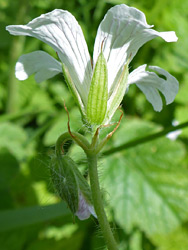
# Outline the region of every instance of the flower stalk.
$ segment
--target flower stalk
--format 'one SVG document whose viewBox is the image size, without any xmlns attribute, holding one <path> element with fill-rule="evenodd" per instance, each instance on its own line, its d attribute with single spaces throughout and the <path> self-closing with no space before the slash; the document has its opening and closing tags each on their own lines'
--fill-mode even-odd
<svg viewBox="0 0 188 250">
<path fill-rule="evenodd" d="M 77 165 L 69 156 L 65 154 L 63 146 L 67 140 L 73 139 L 81 147 L 85 150 L 85 149 L 89 147 L 89 144 L 85 138 L 81 134 L 77 133 L 72 133 L 66 132 L 61 135 L 58 139 L 56 143 L 55 154 L 52 158 L 50 166 L 51 173 L 51 177 L 54 188 L 61 199 L 65 201 L 73 214 L 73 219 L 76 215 L 80 220 L 84 220 L 89 218 L 91 214 L 96 217 L 93 205 L 91 192 L 90 187 L 87 181 L 83 176 L 79 170 Z"/>
<path fill-rule="evenodd" d="M 117 244 L 114 237 L 111 229 L 105 212 L 101 195 L 100 187 L 99 182 L 97 167 L 97 161 L 98 155 L 94 152 L 89 152 L 91 153 L 87 153 L 87 155 L 89 170 L 90 181 L 92 197 L 95 210 L 102 232 L 103 235 L 106 243 L 109 250 L 117 250 Z"/>
</svg>

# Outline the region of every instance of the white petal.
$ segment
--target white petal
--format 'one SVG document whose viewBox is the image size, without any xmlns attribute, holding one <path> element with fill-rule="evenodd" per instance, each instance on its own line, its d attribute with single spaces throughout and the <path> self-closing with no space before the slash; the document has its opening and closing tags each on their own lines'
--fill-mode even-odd
<svg viewBox="0 0 188 250">
<path fill-rule="evenodd" d="M 147 24 L 145 14 L 135 8 L 122 4 L 111 8 L 105 16 L 98 29 L 94 49 L 94 65 L 101 50 L 101 45 L 104 40 L 103 48 L 103 52 L 108 64 L 109 80 L 109 91 L 113 89 L 113 83 L 115 84 L 117 79 L 118 79 L 123 67 L 129 58 L 131 60 L 135 55 L 140 47 L 148 41 L 158 36 L 169 42 L 177 41 L 177 36 L 176 38 L 175 32 L 158 32 L 152 29 L 153 26 Z"/>
<path fill-rule="evenodd" d="M 177 139 L 178 137 L 182 132 L 182 130 L 180 129 L 178 130 L 177 130 L 170 132 L 166 135 L 167 138 L 173 141 Z M 179 123 L 177 120 L 173 120 L 172 122 L 172 126 L 176 126 L 180 124 Z"/>
<path fill-rule="evenodd" d="M 46 52 L 40 51 L 37 51 L 27 54 L 21 56 L 16 64 L 15 71 L 16 77 L 20 80 L 24 80 L 28 78 L 31 75 L 35 73 L 35 78 L 36 82 L 41 82 L 50 78 L 56 75 L 61 72 L 62 72 L 62 67 L 61 63 L 56 60 L 48 54 Z"/>
<path fill-rule="evenodd" d="M 162 38 L 167 42 L 176 42 L 178 39 L 178 37 L 177 37 L 175 32 L 174 31 L 170 31 L 168 32 L 157 32 L 161 38 Z"/>
<path fill-rule="evenodd" d="M 87 101 L 87 95 L 89 91 L 89 86 L 91 79 L 91 71 L 92 73 L 90 58 L 87 46 L 81 28 L 74 17 L 67 11 L 57 9 L 49 13 L 44 14 L 28 23 L 27 25 L 15 25 L 7 26 L 6 28 L 11 34 L 16 35 L 25 35 L 34 37 L 50 45 L 56 51 L 61 60 L 67 67 L 75 85 L 85 102 Z"/>
<path fill-rule="evenodd" d="M 171 132 L 166 135 L 167 138 L 173 141 L 175 141 L 182 132 L 182 130 L 178 130 Z"/>
<path fill-rule="evenodd" d="M 75 214 L 80 220 L 84 220 L 89 218 L 91 214 L 95 216 L 96 218 L 96 215 L 94 209 L 92 205 L 88 204 L 82 193 L 80 193 L 79 196 L 79 201 L 78 210 Z"/>
<path fill-rule="evenodd" d="M 162 78 L 153 72 L 147 71 L 146 70 L 146 65 L 142 65 L 132 72 L 130 73 L 128 83 L 129 85 L 135 83 L 146 96 L 147 100 L 151 103 L 156 111 L 161 111 L 162 109 L 162 100 L 159 91 L 163 94 L 166 100 L 166 103 L 169 104 L 173 102 L 177 93 L 179 88 L 179 84 L 175 77 L 174 77 L 166 71 L 156 66 L 151 66 L 148 68 L 155 71 L 160 75 L 162 75 L 165 79 Z"/>
<path fill-rule="evenodd" d="M 89 205 L 88 208 L 90 212 L 90 214 L 92 214 L 96 219 L 97 217 L 97 216 L 94 209 L 93 205 Z"/>
</svg>

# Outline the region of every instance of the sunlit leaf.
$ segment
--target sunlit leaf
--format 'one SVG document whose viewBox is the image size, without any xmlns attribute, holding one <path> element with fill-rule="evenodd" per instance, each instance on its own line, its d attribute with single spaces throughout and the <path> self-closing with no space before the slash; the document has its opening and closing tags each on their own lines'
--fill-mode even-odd
<svg viewBox="0 0 188 250">
<path fill-rule="evenodd" d="M 179 228 L 171 233 L 168 234 L 163 236 L 159 235 L 155 235 L 153 238 L 153 242 L 159 247 L 156 249 L 161 250 L 187 250 L 188 242 L 188 230 L 186 226 L 186 225 L 184 226 Z"/>
<path fill-rule="evenodd" d="M 25 131 L 20 127 L 14 124 L 8 123 L 8 122 L 6 123 L 1 123 L 0 126 L 0 148 L 6 148 L 15 156 L 19 159 L 23 158 L 28 153 L 27 148 L 24 147 L 24 142 L 26 141 L 27 137 L 27 135 Z"/>
<path fill-rule="evenodd" d="M 184 150 L 181 144 L 177 142 L 173 142 L 166 138 L 163 138 L 120 152 L 103 160 L 103 172 L 101 176 L 102 182 L 108 194 L 109 205 L 113 208 L 115 218 L 118 223 L 128 232 L 137 226 L 149 234 L 157 233 L 162 234 L 171 231 L 181 224 L 188 216 L 187 205 L 188 207 L 188 172 L 182 169 L 181 162 L 184 155 Z M 126 137 L 137 136 L 138 132 L 145 131 L 147 127 L 151 131 L 151 124 L 143 123 L 140 121 L 135 121 L 129 122 L 127 121 L 114 136 L 114 144 L 119 144 L 120 138 L 124 137 L 126 142 Z"/>
</svg>

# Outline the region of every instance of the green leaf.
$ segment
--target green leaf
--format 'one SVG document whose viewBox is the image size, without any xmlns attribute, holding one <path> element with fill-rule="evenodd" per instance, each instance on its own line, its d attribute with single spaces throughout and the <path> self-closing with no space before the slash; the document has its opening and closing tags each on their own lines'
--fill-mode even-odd
<svg viewBox="0 0 188 250">
<path fill-rule="evenodd" d="M 171 233 L 170 233 L 166 235 L 155 235 L 153 238 L 153 243 L 157 246 L 158 246 L 157 250 L 187 250 L 188 244 L 188 228 L 184 226 L 185 227 L 181 227 Z"/>
<path fill-rule="evenodd" d="M 19 92 L 19 96 L 18 103 L 19 107 L 26 107 L 32 108 L 30 104 L 31 100 L 31 99 L 38 91 L 41 92 L 40 87 L 41 86 L 37 85 L 34 79 L 34 77 L 31 77 L 25 81 L 20 81 L 18 85 Z"/>
<path fill-rule="evenodd" d="M 36 91 L 32 94 L 31 101 L 30 105 L 31 105 L 34 110 L 38 109 L 41 110 L 45 110 L 49 112 L 52 111 L 54 111 L 53 101 L 50 97 L 47 91 L 40 88 L 41 89 L 37 89 L 37 91 Z"/>
<path fill-rule="evenodd" d="M 0 211 L 0 232 L 2 232 L 27 226 L 32 225 L 37 223 L 46 222 L 53 219 L 60 217 L 63 217 L 70 216 L 70 212 L 69 211 L 66 207 L 66 203 L 60 203 L 56 204 L 42 207 L 38 206 L 29 207 L 21 209 L 15 210 Z"/>
<path fill-rule="evenodd" d="M 53 1 L 52 0 L 48 1 L 50 0 L 35 0 L 31 2 L 32 6 L 36 7 L 40 9 L 46 10 L 46 11 L 50 8 L 51 8 Z"/>
<path fill-rule="evenodd" d="M 0 34 L 1 38 L 0 43 L 0 48 L 3 49 L 9 46 L 10 46 L 11 41 L 10 37 L 6 31 L 5 28 L 7 24 L 7 23 L 1 21 L 0 24 Z M 1 7 L 2 9 L 2 3 L 0 3 Z"/>
<path fill-rule="evenodd" d="M 0 148 L 7 148 L 13 155 L 19 159 L 21 159 L 26 155 L 28 155 L 28 151 L 26 151 L 30 148 L 25 148 L 24 144 L 27 138 L 27 135 L 25 131 L 20 127 L 14 124 L 12 124 L 7 122 L 5 123 L 0 124 L 0 139 L 1 137 L 0 144 Z"/>
<path fill-rule="evenodd" d="M 188 216 L 187 208 L 188 204 L 188 174 L 187 170 L 183 169 L 181 165 L 181 161 L 184 155 L 184 149 L 180 143 L 176 141 L 171 141 L 165 137 L 151 142 L 128 149 L 124 152 L 120 152 L 113 156 L 108 157 L 104 160 L 103 167 L 104 171 L 101 180 L 106 190 L 109 194 L 110 205 L 113 210 L 116 221 L 129 233 L 136 225 L 147 233 L 151 235 L 155 233 L 162 234 L 171 231 L 180 225 Z M 146 133 L 146 128 L 151 131 L 151 127 L 156 130 L 156 126 L 149 123 L 138 121 L 128 121 L 113 135 L 114 144 L 118 144 L 122 143 L 122 137 L 126 142 L 126 138 L 137 136 L 138 133 Z"/>
<path fill-rule="evenodd" d="M 176 101 L 182 105 L 188 105 L 188 83 L 187 85 L 188 79 L 188 73 L 184 75 L 183 80 L 183 81 L 176 97 Z"/>
<path fill-rule="evenodd" d="M 0 206 L 0 210 L 3 209 L 12 208 L 13 204 L 12 195 L 12 184 L 17 177 L 19 172 L 19 164 L 16 158 L 5 148 L 4 148 L 0 150 L 0 195 L 1 199 Z"/>
<path fill-rule="evenodd" d="M 179 91 L 176 99 L 179 104 L 180 104 L 175 110 L 175 121 L 176 119 L 179 123 L 184 122 L 188 119 L 187 111 L 188 109 L 188 83 L 187 85 L 188 78 L 188 74 L 185 74 L 184 77 L 184 84 L 181 85 L 180 91 Z M 188 128 L 186 128 L 182 130 L 181 136 L 188 138 Z"/>
<path fill-rule="evenodd" d="M 42 249 L 49 250 L 53 249 L 58 250 L 64 250 L 62 249 L 69 250 L 67 249 L 73 250 L 84 249 L 82 248 L 84 243 L 83 243 L 85 239 L 85 231 L 83 230 L 77 230 L 76 232 L 69 237 L 62 237 L 62 238 L 58 240 L 53 238 L 48 238 L 44 237 L 43 232 L 42 232 L 39 234 L 43 236 L 39 238 L 41 239 L 37 239 L 34 241 L 30 242 L 30 247 L 29 245 L 28 250 L 40 250 Z M 58 226 L 56 231 L 60 234 L 61 227 L 60 229 Z M 62 228 L 63 230 L 63 227 Z"/>
<path fill-rule="evenodd" d="M 108 92 L 108 77 L 107 66 L 106 61 L 102 52 L 101 52 L 97 60 L 94 71 L 91 83 L 88 97 L 87 110 L 87 118 L 89 123 L 92 124 L 102 124 L 103 121 L 105 117 L 107 108 Z"/>
<path fill-rule="evenodd" d="M 180 123 L 186 122 L 188 119 L 188 114 L 187 116 L 188 110 L 188 103 L 187 105 L 181 106 L 176 109 L 175 113 L 175 117 L 176 121 L 178 121 Z M 185 137 L 188 138 L 188 128 L 184 128 L 186 129 L 183 129 L 181 134 L 180 135 L 181 137 Z"/>
<path fill-rule="evenodd" d="M 188 111 L 188 83 L 187 85 L 188 79 L 188 74 L 184 74 L 184 79 L 182 79 L 182 83 L 179 91 L 177 95 L 176 100 L 178 103 L 179 104 L 175 110 L 175 121 L 176 119 L 179 123 L 184 122 L 187 120 L 188 120 L 187 109 Z M 188 138 L 188 128 L 186 128 L 182 130 L 181 136 Z"/>
<path fill-rule="evenodd" d="M 7 150 L 1 150 L 0 153 L 0 189 L 6 188 L 9 187 L 11 181 L 15 178 L 19 171 L 19 164 L 15 157 L 10 154 Z"/>
<path fill-rule="evenodd" d="M 67 107 L 71 106 L 72 108 L 73 104 L 73 101 L 71 92 L 69 90 L 66 85 L 63 81 L 55 81 L 55 84 L 50 82 L 48 87 L 50 92 L 53 96 L 53 99 L 54 101 L 62 106 L 63 109 L 64 107 L 64 100 L 65 102 Z"/>
<path fill-rule="evenodd" d="M 114 5 L 120 4 L 124 4 L 125 2 L 125 0 L 106 0 L 106 2 Z"/>
<path fill-rule="evenodd" d="M 130 250 L 142 250 L 142 233 L 138 230 L 137 230 L 131 235 L 130 244 Z"/>
</svg>

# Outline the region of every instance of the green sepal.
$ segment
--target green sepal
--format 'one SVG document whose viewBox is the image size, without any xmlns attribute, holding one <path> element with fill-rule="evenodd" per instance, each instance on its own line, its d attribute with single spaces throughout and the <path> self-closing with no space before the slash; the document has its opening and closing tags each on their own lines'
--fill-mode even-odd
<svg viewBox="0 0 188 250">
<path fill-rule="evenodd" d="M 72 164 L 69 163 L 69 158 L 66 156 L 53 157 L 50 169 L 51 171 L 51 177 L 54 187 L 61 199 L 65 201 L 72 212 L 74 214 L 75 214 L 78 208 L 79 197 L 78 196 L 78 186 L 77 179 L 74 172 Z"/>
<path fill-rule="evenodd" d="M 82 115 L 83 120 L 87 119 L 86 118 L 85 110 L 84 107 L 83 102 L 73 82 L 69 72 L 66 66 L 64 65 L 66 64 L 62 64 L 62 69 L 65 80 L 69 89 L 73 96 L 75 100 L 78 105 L 79 108 Z"/>
<path fill-rule="evenodd" d="M 82 193 L 84 197 L 88 203 L 89 205 L 93 204 L 91 190 L 89 185 L 87 181 L 83 176 L 79 170 L 76 163 L 70 158 L 69 158 L 71 163 L 71 160 L 73 165 L 74 163 L 74 172 L 76 176 L 78 185 L 79 185 L 79 189 Z"/>
<path fill-rule="evenodd" d="M 88 203 L 88 204 L 92 204 L 92 198 L 90 188 L 88 183 L 84 177 L 83 177 L 78 168 L 77 165 L 69 156 L 65 155 L 57 156 L 52 159 L 51 168 L 51 177 L 54 187 L 61 199 L 65 201 L 72 212 L 74 214 L 77 212 L 79 203 L 79 193 L 81 192 Z"/>
<path fill-rule="evenodd" d="M 122 101 L 125 94 L 126 88 L 127 88 L 128 78 L 129 73 L 128 68 L 128 63 L 130 62 L 127 62 L 124 66 L 121 74 L 118 81 L 118 85 L 117 83 L 114 90 L 113 88 L 113 91 L 108 101 L 108 110 L 105 119 L 104 123 L 106 123 L 110 120 Z"/>
<path fill-rule="evenodd" d="M 87 110 L 87 119 L 90 125 L 91 124 L 96 124 L 98 125 L 102 124 L 106 114 L 108 97 L 108 77 L 107 66 L 106 61 L 102 52 L 101 52 L 97 60 L 93 74 L 88 97 Z"/>
</svg>

